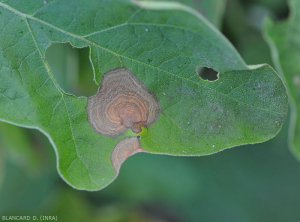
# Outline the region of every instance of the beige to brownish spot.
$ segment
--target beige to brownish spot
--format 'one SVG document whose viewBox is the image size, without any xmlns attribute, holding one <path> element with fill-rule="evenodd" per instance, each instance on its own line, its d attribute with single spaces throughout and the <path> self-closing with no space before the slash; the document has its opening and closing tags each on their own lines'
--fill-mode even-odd
<svg viewBox="0 0 300 222">
<path fill-rule="evenodd" d="M 135 133 L 140 133 L 143 127 L 149 127 L 158 119 L 161 108 L 160 104 L 154 93 L 151 92 L 132 72 L 125 68 L 116 68 L 118 69 L 111 70 L 104 74 L 97 93 L 95 96 L 88 98 L 87 110 L 88 120 L 94 131 L 102 135 L 114 138 L 124 133 L 129 128 Z M 119 142 L 115 147 L 111 155 L 111 161 L 117 175 L 120 167 L 126 158 L 138 152 L 142 152 L 144 151 L 140 146 L 140 141 L 135 137 L 120 140 Z"/>
<path fill-rule="evenodd" d="M 113 150 L 111 154 L 111 161 L 113 166 L 114 172 L 115 170 L 116 175 L 118 175 L 121 165 L 127 158 L 139 152 L 148 152 L 141 148 L 139 140 L 135 137 L 130 137 L 132 138 L 126 138 L 119 141 Z"/>
<path fill-rule="evenodd" d="M 129 128 L 136 133 L 141 132 L 141 126 L 148 127 L 158 119 L 158 115 L 161 110 L 159 102 L 154 93 L 150 92 L 142 82 L 137 79 L 135 75 L 125 68 L 118 68 L 105 73 L 99 86 L 98 93 L 94 96 L 88 98 L 87 112 L 88 116 L 88 120 L 93 129 L 102 135 L 114 138 L 124 133 Z"/>
</svg>

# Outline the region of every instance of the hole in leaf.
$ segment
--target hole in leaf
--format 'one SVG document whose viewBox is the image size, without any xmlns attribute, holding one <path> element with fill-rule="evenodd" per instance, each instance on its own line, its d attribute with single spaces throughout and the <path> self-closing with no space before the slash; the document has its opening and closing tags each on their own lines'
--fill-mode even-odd
<svg viewBox="0 0 300 222">
<path fill-rule="evenodd" d="M 76 48 L 72 47 L 70 43 L 53 43 L 46 51 L 46 59 L 50 67 L 52 74 L 55 78 L 60 87 L 66 92 L 78 96 L 84 96 L 88 97 L 95 94 L 98 88 L 97 84 L 93 80 L 93 72 L 90 60 L 89 59 L 89 47 L 81 48 Z"/>
<path fill-rule="evenodd" d="M 210 68 L 204 67 L 197 67 L 196 71 L 199 76 L 201 79 L 210 81 L 214 81 L 218 79 L 218 72 L 217 72 L 214 70 Z"/>
</svg>

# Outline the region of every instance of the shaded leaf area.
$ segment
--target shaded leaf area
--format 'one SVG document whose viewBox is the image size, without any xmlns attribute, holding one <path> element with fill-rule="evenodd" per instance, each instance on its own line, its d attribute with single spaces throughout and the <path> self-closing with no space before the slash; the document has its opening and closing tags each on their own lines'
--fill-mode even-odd
<svg viewBox="0 0 300 222">
<path fill-rule="evenodd" d="M 279 113 L 277 109 L 281 106 L 282 111 L 286 109 L 286 100 L 285 89 L 279 90 L 282 83 L 274 73 L 269 73 L 269 67 L 265 66 L 253 71 L 248 70 L 232 71 L 220 75 L 219 80 L 214 82 L 204 81 L 204 88 L 195 87 L 191 84 L 184 85 L 180 92 L 165 90 L 165 95 L 172 95 L 167 99 L 158 97 L 162 104 L 169 102 L 170 106 L 162 107 L 163 113 L 155 124 L 149 128 L 148 135 L 141 139 L 142 147 L 149 151 L 161 153 L 170 153 L 169 148 L 181 155 L 204 154 L 208 154 L 219 151 L 225 147 L 230 147 L 245 143 L 253 143 L 250 141 L 264 141 L 276 134 L 278 127 L 282 125 L 285 117 L 285 113 Z M 192 109 L 184 109 L 181 107 L 187 107 L 193 104 Z M 172 104 L 172 100 L 176 100 L 178 97 L 181 100 L 177 101 Z M 174 122 L 172 117 L 179 116 Z M 171 124 L 176 121 L 176 125 Z M 200 145 L 201 149 L 197 149 Z"/>
<path fill-rule="evenodd" d="M 211 154 L 232 146 L 265 141 L 275 136 L 282 126 L 287 110 L 287 97 L 284 85 L 273 69 L 266 65 L 249 69 L 231 44 L 214 28 L 193 9 L 187 7 L 177 8 L 175 3 L 163 4 L 139 4 L 142 8 L 129 1 L 54 1 L 34 4 L 30 1 L 15 2 L 11 1 L 0 1 L 0 120 L 16 125 L 40 130 L 49 138 L 57 155 L 59 173 L 68 184 L 78 189 L 97 190 L 106 186 L 116 177 L 110 159 L 110 155 L 115 145 L 122 137 L 114 139 L 95 133 L 87 121 L 86 106 L 88 100 L 84 97 L 78 97 L 64 92 L 56 82 L 45 58 L 45 52 L 52 42 L 70 42 L 73 47 L 90 47 L 90 55 L 95 77 L 95 82 L 99 84 L 105 72 L 118 67 L 127 67 L 151 91 L 155 93 L 160 102 L 163 111 L 160 115 L 159 120 L 148 129 L 144 129 L 139 135 L 142 147 L 150 152 L 177 155 L 202 155 Z M 198 66 L 209 67 L 220 73 L 219 80 L 212 82 L 202 80 L 195 71 Z"/>
<path fill-rule="evenodd" d="M 285 81 L 289 91 L 290 97 L 290 104 L 292 111 L 290 120 L 289 141 L 290 147 L 293 153 L 300 159 L 300 62 L 300 24 L 300 2 L 297 0 L 289 0 L 290 11 L 289 19 L 278 24 L 275 24 L 271 19 L 267 18 L 265 21 L 265 38 L 271 49 L 272 57 L 277 70 L 282 76 Z"/>
</svg>

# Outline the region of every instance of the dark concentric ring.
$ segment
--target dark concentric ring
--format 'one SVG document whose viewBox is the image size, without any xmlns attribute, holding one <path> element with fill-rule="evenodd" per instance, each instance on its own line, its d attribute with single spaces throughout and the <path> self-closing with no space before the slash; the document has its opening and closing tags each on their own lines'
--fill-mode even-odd
<svg viewBox="0 0 300 222">
<path fill-rule="evenodd" d="M 159 102 L 154 93 L 150 92 L 144 84 L 136 78 L 136 77 L 132 72 L 125 68 L 116 68 L 118 69 L 111 70 L 104 74 L 103 78 L 99 86 L 98 92 L 95 96 L 88 98 L 87 112 L 88 116 L 88 121 L 94 130 L 102 135 L 114 138 L 123 133 L 129 128 L 134 132 L 137 133 L 141 131 L 141 127 L 148 127 L 158 119 L 158 115 L 161 110 Z"/>
</svg>

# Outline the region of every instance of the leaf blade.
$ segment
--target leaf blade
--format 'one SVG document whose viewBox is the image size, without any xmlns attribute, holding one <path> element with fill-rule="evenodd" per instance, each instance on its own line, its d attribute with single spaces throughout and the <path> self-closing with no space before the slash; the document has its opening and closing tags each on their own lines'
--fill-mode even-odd
<svg viewBox="0 0 300 222">
<path fill-rule="evenodd" d="M 161 10 L 140 9 L 130 1 L 120 1 L 108 2 L 89 1 L 89 4 L 81 1 L 74 1 L 70 7 L 81 8 L 83 13 L 63 14 L 61 10 L 67 7 L 69 1 L 54 1 L 32 15 L 20 11 L 21 4 L 16 9 L 0 1 L 1 16 L 8 20 L 0 24 L 1 33 L 0 44 L 0 85 L 1 93 L 0 120 L 24 127 L 39 129 L 49 138 L 57 154 L 57 165 L 59 173 L 66 182 L 77 189 L 98 190 L 108 185 L 116 176 L 110 160 L 110 155 L 114 147 L 121 138 L 130 134 L 125 134 L 115 139 L 103 136 L 94 132 L 88 122 L 85 108 L 87 101 L 85 97 L 77 97 L 63 92 L 53 77 L 45 56 L 46 50 L 52 42 L 69 42 L 76 47 L 90 47 L 90 56 L 96 80 L 99 84 L 105 71 L 124 66 L 129 69 L 158 97 L 164 112 L 156 123 L 149 128 L 147 133 L 142 132 L 140 141 L 149 152 L 182 155 L 182 148 L 192 145 L 197 147 L 185 155 L 201 155 L 210 154 L 231 146 L 263 141 L 275 136 L 280 129 L 285 116 L 287 99 L 285 88 L 277 74 L 268 66 L 250 70 L 230 43 L 219 32 L 197 14 L 189 12 L 192 9 Z M 259 118 L 251 124 L 255 114 L 266 115 L 255 106 L 252 114 L 243 115 L 234 112 L 232 106 L 246 111 L 252 107 L 237 106 L 232 103 L 252 103 L 265 107 L 268 103 L 255 103 L 254 97 L 258 95 L 267 100 L 269 96 L 279 106 L 274 106 L 272 121 L 278 120 L 279 124 L 275 126 L 268 123 L 266 128 L 267 134 L 261 137 L 257 134 L 250 138 L 248 127 L 256 124 L 263 125 Z M 244 125 L 243 140 L 232 142 L 228 136 L 219 140 L 206 129 L 209 124 L 218 124 L 217 114 L 223 107 L 230 109 L 227 130 L 237 137 L 239 133 L 229 121 L 240 115 L 242 119 L 240 125 Z M 208 66 L 220 72 L 220 79 L 214 82 L 202 81 L 195 71 L 198 66 Z M 186 113 L 194 115 L 195 121 L 203 132 L 202 138 L 210 144 L 197 144 L 200 140 L 194 132 L 187 128 Z M 264 91 L 247 92 L 252 86 L 244 87 L 248 80 L 244 77 L 257 71 L 260 75 L 253 75 L 255 82 L 264 83 Z M 166 144 L 168 133 L 172 137 L 174 146 L 168 152 L 160 148 Z M 195 115 L 193 109 L 204 109 L 205 115 Z M 185 111 L 178 112 L 178 103 L 184 101 Z M 230 89 L 234 84 L 241 89 L 229 95 Z M 270 75 L 272 85 L 262 78 L 263 74 Z M 104 19 L 91 25 L 99 13 Z M 230 80 L 234 72 L 238 73 L 239 81 Z M 279 89 L 278 93 L 283 97 L 279 101 L 275 94 L 274 87 Z M 203 96 L 205 103 L 194 103 L 194 98 L 199 100 Z M 224 88 L 220 83 L 223 79 L 227 81 Z M 151 146 L 156 140 L 160 140 L 158 145 Z M 12 28 L 6 29 L 7 22 Z M 180 137 L 189 142 L 179 141 Z M 252 100 L 247 98 L 247 94 L 251 96 Z M 121 10 L 123 14 L 115 13 Z M 184 129 L 181 133 L 178 129 Z M 113 23 L 109 24 L 110 19 Z"/>
</svg>

